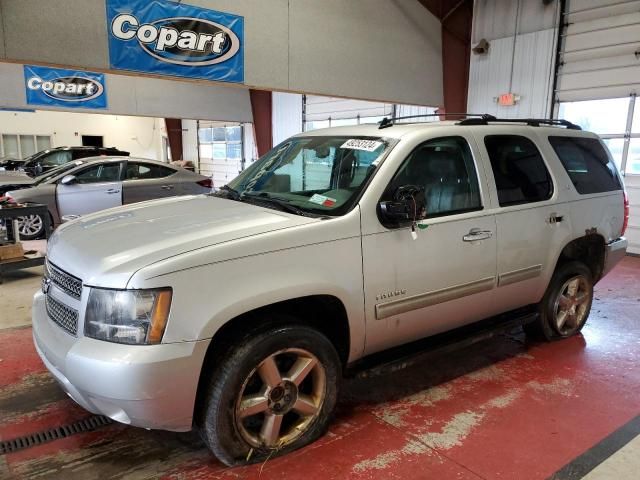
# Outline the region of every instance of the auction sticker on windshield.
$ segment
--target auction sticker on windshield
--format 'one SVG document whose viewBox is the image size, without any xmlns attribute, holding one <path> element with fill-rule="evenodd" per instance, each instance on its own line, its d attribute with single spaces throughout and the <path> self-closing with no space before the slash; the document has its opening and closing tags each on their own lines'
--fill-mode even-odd
<svg viewBox="0 0 640 480">
<path fill-rule="evenodd" d="M 379 141 L 363 139 L 350 139 L 343 143 L 340 148 L 345 149 L 350 149 L 361 150 L 369 152 L 373 152 L 383 145 L 383 142 Z"/>
<path fill-rule="evenodd" d="M 327 207 L 333 207 L 336 203 L 336 199 L 335 199 L 325 196 L 319 194 L 315 194 L 310 197 L 308 201 L 312 203 L 313 203 Z"/>
</svg>

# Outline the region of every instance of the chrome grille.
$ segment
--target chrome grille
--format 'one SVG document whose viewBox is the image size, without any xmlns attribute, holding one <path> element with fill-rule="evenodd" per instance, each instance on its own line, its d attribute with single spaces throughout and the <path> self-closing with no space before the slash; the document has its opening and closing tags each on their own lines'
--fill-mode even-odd
<svg viewBox="0 0 640 480">
<path fill-rule="evenodd" d="M 45 277 L 49 277 L 52 283 L 65 292 L 74 298 L 79 299 L 82 293 L 82 281 L 79 279 L 59 269 L 59 268 L 47 261 L 45 265 Z"/>
<path fill-rule="evenodd" d="M 78 326 L 78 312 L 75 310 L 61 303 L 50 295 L 46 295 L 46 308 L 49 318 L 60 327 L 72 335 L 76 335 Z"/>
</svg>

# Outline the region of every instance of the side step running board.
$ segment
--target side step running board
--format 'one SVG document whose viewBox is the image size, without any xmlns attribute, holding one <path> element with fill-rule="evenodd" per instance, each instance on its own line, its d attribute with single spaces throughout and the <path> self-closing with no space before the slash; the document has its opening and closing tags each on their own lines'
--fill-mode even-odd
<svg viewBox="0 0 640 480">
<path fill-rule="evenodd" d="M 514 329 L 535 321 L 539 315 L 531 308 L 526 308 L 447 332 L 368 356 L 348 366 L 345 373 L 346 377 L 367 378 L 388 374 L 425 361 L 432 356 L 441 355 L 460 350 L 498 335 L 510 333 Z"/>
</svg>

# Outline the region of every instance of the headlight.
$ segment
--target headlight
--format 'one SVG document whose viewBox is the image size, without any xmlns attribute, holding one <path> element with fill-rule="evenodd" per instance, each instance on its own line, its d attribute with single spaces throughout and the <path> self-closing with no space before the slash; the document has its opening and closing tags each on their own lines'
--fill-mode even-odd
<svg viewBox="0 0 640 480">
<path fill-rule="evenodd" d="M 134 344 L 160 344 L 168 319 L 172 296 L 172 289 L 134 290 L 110 290 L 95 288 L 91 288 L 89 296 L 85 319 L 85 336 L 101 340 L 119 343 Z"/>
</svg>

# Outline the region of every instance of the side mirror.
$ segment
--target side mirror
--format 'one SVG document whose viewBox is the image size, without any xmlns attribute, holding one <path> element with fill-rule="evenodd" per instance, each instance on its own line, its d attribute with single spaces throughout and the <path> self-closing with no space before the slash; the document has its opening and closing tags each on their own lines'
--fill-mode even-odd
<svg viewBox="0 0 640 480">
<path fill-rule="evenodd" d="M 426 208 L 424 190 L 424 186 L 406 185 L 397 188 L 393 195 L 393 200 L 389 201 L 383 201 L 379 203 L 379 209 L 380 215 L 384 223 L 390 224 L 398 226 L 407 224 L 415 221 L 424 219 L 426 215 Z"/>
<path fill-rule="evenodd" d="M 63 185 L 70 185 L 75 183 L 76 181 L 76 177 L 73 175 L 67 175 L 63 177 L 60 182 Z"/>
</svg>

